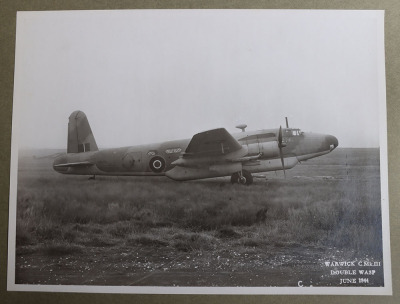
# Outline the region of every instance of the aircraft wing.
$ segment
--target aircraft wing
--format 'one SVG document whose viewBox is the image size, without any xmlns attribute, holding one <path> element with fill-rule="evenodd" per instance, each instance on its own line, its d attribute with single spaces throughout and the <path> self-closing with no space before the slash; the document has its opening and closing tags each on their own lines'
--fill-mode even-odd
<svg viewBox="0 0 400 304">
<path fill-rule="evenodd" d="M 240 150 L 242 148 L 241 144 L 228 133 L 225 128 L 219 128 L 199 133 L 193 136 L 185 152 L 184 157 L 189 157 L 193 156 L 197 157 L 206 156 L 219 156 L 227 154 L 236 151 Z"/>
<path fill-rule="evenodd" d="M 94 165 L 93 163 L 86 161 L 82 162 L 67 163 L 54 165 L 54 167 L 86 167 Z"/>
</svg>

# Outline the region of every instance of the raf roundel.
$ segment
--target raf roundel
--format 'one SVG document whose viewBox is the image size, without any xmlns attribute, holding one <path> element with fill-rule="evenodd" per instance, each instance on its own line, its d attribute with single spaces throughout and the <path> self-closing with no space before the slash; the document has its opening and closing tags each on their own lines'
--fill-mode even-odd
<svg viewBox="0 0 400 304">
<path fill-rule="evenodd" d="M 150 159 L 149 165 L 151 170 L 156 173 L 160 173 L 164 171 L 165 167 L 165 161 L 162 157 L 158 156 L 156 156 Z"/>
</svg>

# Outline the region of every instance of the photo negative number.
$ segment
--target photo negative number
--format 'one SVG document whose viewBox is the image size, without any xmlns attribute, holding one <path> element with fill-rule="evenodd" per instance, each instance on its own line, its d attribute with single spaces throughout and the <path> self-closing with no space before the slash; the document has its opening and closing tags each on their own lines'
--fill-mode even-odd
<svg viewBox="0 0 400 304">
<path fill-rule="evenodd" d="M 156 173 L 160 173 L 164 171 L 165 167 L 166 166 L 165 161 L 162 157 L 158 156 L 156 156 L 150 159 L 149 165 L 151 170 Z"/>
</svg>

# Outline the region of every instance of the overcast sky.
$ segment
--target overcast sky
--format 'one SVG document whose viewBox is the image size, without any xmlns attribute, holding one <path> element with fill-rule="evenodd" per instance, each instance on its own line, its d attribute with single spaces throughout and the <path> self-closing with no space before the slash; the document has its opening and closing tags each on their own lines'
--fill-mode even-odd
<svg viewBox="0 0 400 304">
<path fill-rule="evenodd" d="M 20 147 L 47 148 L 66 148 L 68 116 L 77 109 L 86 112 L 99 148 L 125 146 L 192 137 L 195 133 L 223 126 L 230 132 L 236 132 L 235 125 L 246 122 L 249 130 L 278 127 L 285 124 L 284 117 L 288 115 L 290 126 L 317 133 L 327 133 L 337 136 L 341 147 L 379 147 L 379 104 L 384 88 L 378 80 L 383 71 L 378 37 L 381 33 L 382 12 L 369 11 L 197 10 L 126 10 L 122 11 L 88 11 L 26 12 L 18 13 L 14 108 Z"/>
</svg>

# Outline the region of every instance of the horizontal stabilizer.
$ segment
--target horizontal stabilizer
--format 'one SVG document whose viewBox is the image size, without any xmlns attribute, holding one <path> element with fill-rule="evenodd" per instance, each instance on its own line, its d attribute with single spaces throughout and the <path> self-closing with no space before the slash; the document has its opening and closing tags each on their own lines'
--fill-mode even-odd
<svg viewBox="0 0 400 304">
<path fill-rule="evenodd" d="M 84 162 L 77 162 L 71 163 L 59 164 L 53 166 L 55 167 L 88 167 L 94 165 L 93 163 L 86 161 Z"/>
</svg>

